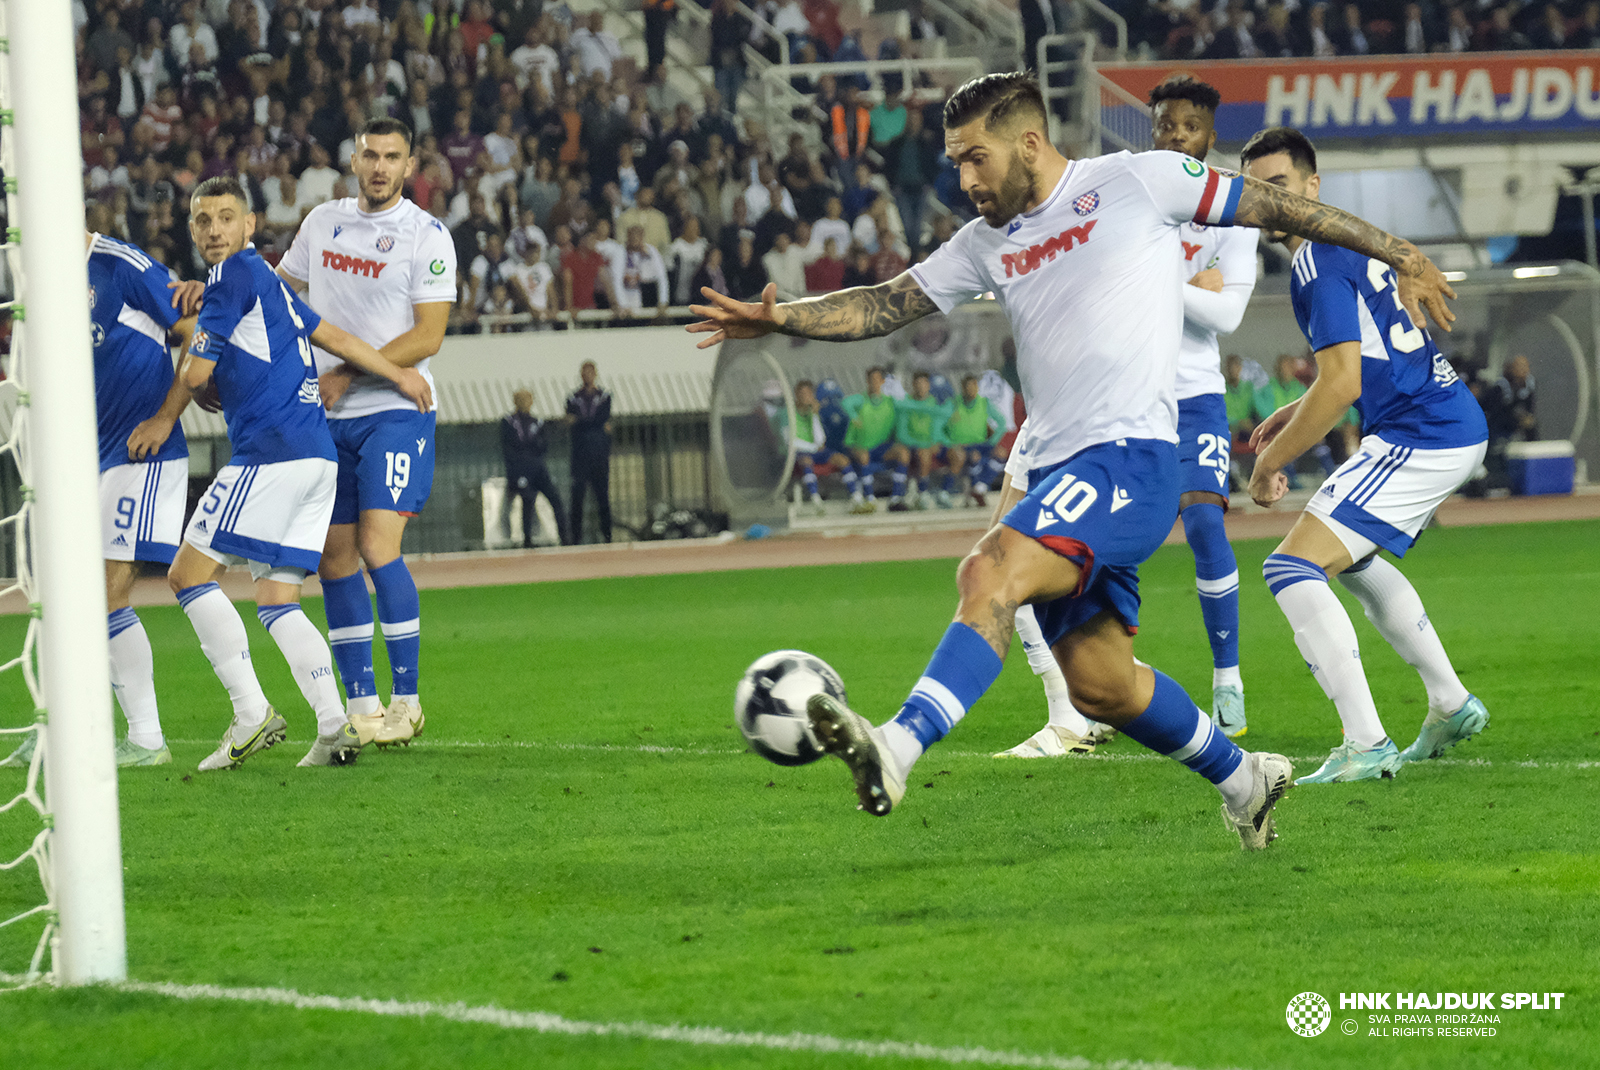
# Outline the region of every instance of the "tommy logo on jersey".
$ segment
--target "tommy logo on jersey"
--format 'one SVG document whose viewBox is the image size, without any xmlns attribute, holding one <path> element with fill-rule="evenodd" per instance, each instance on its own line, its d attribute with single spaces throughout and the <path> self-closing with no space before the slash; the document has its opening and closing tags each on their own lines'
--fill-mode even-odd
<svg viewBox="0 0 1600 1070">
<path fill-rule="evenodd" d="M 326 249 L 322 253 L 323 267 L 376 279 L 388 264 L 384 262 L 349 256 Z"/>
<path fill-rule="evenodd" d="M 1073 211 L 1080 216 L 1086 216 L 1097 210 L 1100 204 L 1098 192 L 1093 190 L 1076 198 L 1072 203 Z"/>
<path fill-rule="evenodd" d="M 1097 221 L 1091 220 L 1086 224 L 1066 230 L 1042 243 L 1034 245 L 1020 252 L 1002 254 L 1001 261 L 1008 279 L 1016 274 L 1025 275 L 1038 268 L 1044 261 L 1053 261 L 1058 253 L 1063 253 L 1087 242 Z"/>
</svg>

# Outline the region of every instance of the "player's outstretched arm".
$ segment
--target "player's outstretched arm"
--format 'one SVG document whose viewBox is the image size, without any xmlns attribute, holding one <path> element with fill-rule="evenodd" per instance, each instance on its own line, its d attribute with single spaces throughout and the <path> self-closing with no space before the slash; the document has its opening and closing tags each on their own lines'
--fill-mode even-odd
<svg viewBox="0 0 1600 1070">
<path fill-rule="evenodd" d="M 768 284 L 759 303 L 739 302 L 706 288 L 701 291 L 709 304 L 691 306 L 691 311 L 706 318 L 687 327 L 690 333 L 711 333 L 711 337 L 699 343 L 698 348 L 706 348 L 728 339 L 760 337 L 773 332 L 820 340 L 847 341 L 882 336 L 939 310 L 936 304 L 925 294 L 909 272 L 905 272 L 878 286 L 850 288 L 820 297 L 777 304 L 775 284 Z"/>
<path fill-rule="evenodd" d="M 1455 317 L 1445 300 L 1457 296 L 1435 264 L 1410 242 L 1396 237 L 1339 208 L 1292 193 L 1272 183 L 1244 175 L 1244 188 L 1232 222 L 1236 225 L 1285 232 L 1314 241 L 1340 246 L 1391 265 L 1398 276 L 1400 300 L 1410 313 L 1414 326 L 1426 326 L 1423 311 L 1442 329 L 1448 332 Z"/>
<path fill-rule="evenodd" d="M 335 356 L 369 373 L 391 381 L 400 391 L 417 404 L 419 411 L 428 412 L 433 408 L 432 392 L 426 380 L 414 368 L 399 368 L 369 344 L 324 319 L 311 334 L 311 341 Z"/>
</svg>

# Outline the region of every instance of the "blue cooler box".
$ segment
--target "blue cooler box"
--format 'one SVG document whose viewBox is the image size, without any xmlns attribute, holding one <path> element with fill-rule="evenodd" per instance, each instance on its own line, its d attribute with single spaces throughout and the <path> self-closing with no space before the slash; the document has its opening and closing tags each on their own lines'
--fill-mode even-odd
<svg viewBox="0 0 1600 1070">
<path fill-rule="evenodd" d="M 1574 486 L 1574 448 L 1571 442 L 1563 440 L 1528 442 L 1512 442 L 1507 444 L 1508 473 L 1512 494 L 1519 495 L 1571 494 Z"/>
</svg>

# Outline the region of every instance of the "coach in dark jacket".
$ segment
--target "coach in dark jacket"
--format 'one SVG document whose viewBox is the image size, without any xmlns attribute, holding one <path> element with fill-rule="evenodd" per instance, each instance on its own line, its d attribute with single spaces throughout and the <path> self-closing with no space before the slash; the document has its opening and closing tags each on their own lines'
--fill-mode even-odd
<svg viewBox="0 0 1600 1070">
<path fill-rule="evenodd" d="M 611 395 L 597 386 L 597 367 L 593 361 L 585 361 L 579 369 L 583 386 L 567 398 L 565 419 L 571 426 L 571 511 L 570 532 L 574 543 L 582 541 L 584 497 L 587 487 L 595 490 L 601 534 L 605 543 L 612 542 L 612 522 L 609 498 L 609 462 L 611 443 Z"/>
<path fill-rule="evenodd" d="M 541 493 L 547 497 L 555 516 L 562 545 L 571 545 L 566 511 L 546 465 L 546 421 L 531 415 L 532 394 L 525 390 L 517 390 L 513 396 L 516 411 L 504 418 L 499 429 L 507 479 L 505 511 L 502 516 L 508 516 L 511 496 L 520 497 L 522 502 L 523 547 L 531 547 L 533 534 L 537 525 L 536 498 Z"/>
</svg>

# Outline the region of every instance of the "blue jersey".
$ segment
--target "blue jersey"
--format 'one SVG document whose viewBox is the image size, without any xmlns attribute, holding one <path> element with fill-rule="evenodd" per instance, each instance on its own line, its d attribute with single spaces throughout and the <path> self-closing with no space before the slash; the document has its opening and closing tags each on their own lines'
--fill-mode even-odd
<svg viewBox="0 0 1600 1070">
<path fill-rule="evenodd" d="M 157 414 L 171 386 L 174 368 L 167 343 L 168 333 L 181 316 L 171 303 L 170 272 L 136 247 L 97 234 L 92 237 L 87 260 L 101 472 L 130 462 L 127 439 L 137 425 Z M 145 460 L 157 462 L 187 457 L 187 446 L 181 427 L 175 426 L 164 444 Z"/>
<path fill-rule="evenodd" d="M 1474 445 L 1488 439 L 1482 410 L 1423 328 L 1415 327 L 1399 299 L 1396 275 L 1385 263 L 1339 247 L 1305 241 L 1294 255 L 1290 294 L 1299 325 L 1315 352 L 1343 342 L 1360 342 L 1362 387 L 1356 406 L 1361 415 L 1363 434 L 1375 434 L 1394 445 L 1424 449 L 1447 449 Z"/>
<path fill-rule="evenodd" d="M 321 322 L 320 317 L 293 293 L 251 246 L 210 269 L 191 353 L 216 362 L 214 375 L 225 416 L 234 465 L 258 465 L 305 458 L 337 459 L 321 401 L 309 336 Z"/>
</svg>

